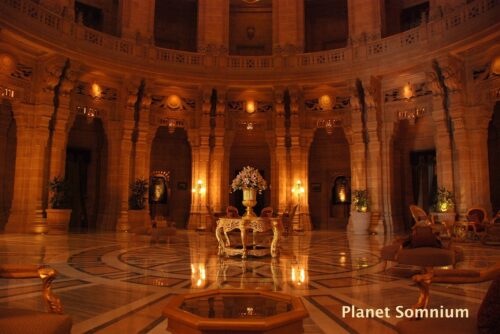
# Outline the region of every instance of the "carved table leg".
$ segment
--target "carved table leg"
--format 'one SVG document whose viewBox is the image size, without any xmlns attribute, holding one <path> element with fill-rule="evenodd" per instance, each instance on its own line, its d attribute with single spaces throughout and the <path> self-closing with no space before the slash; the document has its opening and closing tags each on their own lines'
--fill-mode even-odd
<svg viewBox="0 0 500 334">
<path fill-rule="evenodd" d="M 217 226 L 216 231 L 216 236 L 218 243 L 218 255 L 220 256 L 225 254 L 225 243 L 222 236 L 222 230 L 223 230 L 222 226 Z"/>
<path fill-rule="evenodd" d="M 246 240 L 246 230 L 244 226 L 240 226 L 241 235 L 242 249 L 242 259 L 246 259 L 247 257 Z"/>
<path fill-rule="evenodd" d="M 278 253 L 280 234 L 278 226 L 278 223 L 275 221 L 274 220 L 272 228 L 273 232 L 273 239 L 271 243 L 271 253 L 272 257 L 274 257 L 278 256 Z"/>
</svg>

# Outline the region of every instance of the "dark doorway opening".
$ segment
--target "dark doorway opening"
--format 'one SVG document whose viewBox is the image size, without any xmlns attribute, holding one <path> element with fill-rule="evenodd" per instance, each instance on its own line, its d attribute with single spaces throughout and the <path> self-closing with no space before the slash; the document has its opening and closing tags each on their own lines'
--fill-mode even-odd
<svg viewBox="0 0 500 334">
<path fill-rule="evenodd" d="M 412 179 L 413 201 L 414 204 L 419 206 L 427 212 L 431 209 L 434 201 L 437 190 L 436 158 L 436 150 L 426 150 L 424 151 L 416 151 L 410 152 L 410 160 L 412 172 Z"/>
<path fill-rule="evenodd" d="M 91 151 L 86 149 L 68 148 L 66 158 L 66 169 L 65 173 L 71 198 L 71 206 L 72 212 L 69 227 L 70 231 L 77 232 L 87 232 L 89 227 L 89 222 L 87 210 L 88 189 L 87 189 L 89 165 L 91 161 Z"/>
</svg>

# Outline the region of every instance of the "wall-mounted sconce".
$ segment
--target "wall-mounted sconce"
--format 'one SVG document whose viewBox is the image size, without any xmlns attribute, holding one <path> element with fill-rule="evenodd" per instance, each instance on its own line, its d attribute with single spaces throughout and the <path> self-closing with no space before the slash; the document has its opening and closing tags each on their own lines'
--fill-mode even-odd
<svg viewBox="0 0 500 334">
<path fill-rule="evenodd" d="M 342 122 L 341 119 L 322 119 L 317 121 L 317 127 L 320 128 L 324 128 L 328 135 L 331 135 L 333 132 L 335 127 L 337 127 L 341 126 Z"/>
<path fill-rule="evenodd" d="M 413 92 L 411 84 L 408 82 L 403 88 L 403 96 L 404 98 L 409 100 L 410 99 L 413 97 Z"/>
<path fill-rule="evenodd" d="M 102 93 L 102 89 L 100 85 L 94 82 L 91 86 L 91 90 L 90 92 L 92 97 L 97 98 L 101 97 Z"/>
<path fill-rule="evenodd" d="M 11 55 L 3 53 L 5 54 L 0 54 L 0 72 L 7 74 L 9 74 L 15 70 L 16 66 L 16 61 Z"/>
<path fill-rule="evenodd" d="M 423 107 L 418 107 L 414 108 L 400 111 L 398 111 L 398 119 L 401 120 L 408 119 L 406 120 L 415 121 L 419 118 L 425 115 L 426 109 Z"/>
<path fill-rule="evenodd" d="M 325 94 L 320 97 L 318 101 L 320 107 L 324 110 L 331 110 L 332 108 L 333 103 L 332 102 L 332 98 L 328 95 Z"/>
<path fill-rule="evenodd" d="M 173 94 L 169 96 L 168 97 L 166 101 L 167 106 L 171 109 L 177 109 L 181 107 L 181 98 L 177 95 Z"/>
<path fill-rule="evenodd" d="M 173 134 L 174 133 L 176 128 L 176 124 L 175 120 L 169 120 L 168 123 L 168 132 L 169 134 Z"/>
<path fill-rule="evenodd" d="M 247 113 L 251 114 L 255 112 L 256 111 L 256 107 L 255 102 L 254 100 L 247 100 L 245 108 Z"/>
</svg>

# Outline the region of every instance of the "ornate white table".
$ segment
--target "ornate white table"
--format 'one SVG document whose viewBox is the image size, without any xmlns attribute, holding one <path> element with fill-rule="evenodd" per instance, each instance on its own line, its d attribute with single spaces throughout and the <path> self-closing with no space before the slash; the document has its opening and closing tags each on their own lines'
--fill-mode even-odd
<svg viewBox="0 0 500 334">
<path fill-rule="evenodd" d="M 271 254 L 272 257 L 277 257 L 279 252 L 280 230 L 280 223 L 278 218 L 269 218 L 252 217 L 248 218 L 221 218 L 217 221 L 216 236 L 219 245 L 218 250 L 219 256 L 225 255 L 228 256 L 241 255 L 244 260 L 248 255 L 257 256 L 263 256 Z M 255 239 L 256 234 L 266 232 L 271 230 L 274 234 L 270 245 L 257 245 Z M 227 233 L 235 229 L 240 229 L 241 241 L 241 245 L 231 246 Z M 253 239 L 250 244 L 247 239 L 247 233 L 250 229 L 253 233 Z"/>
</svg>

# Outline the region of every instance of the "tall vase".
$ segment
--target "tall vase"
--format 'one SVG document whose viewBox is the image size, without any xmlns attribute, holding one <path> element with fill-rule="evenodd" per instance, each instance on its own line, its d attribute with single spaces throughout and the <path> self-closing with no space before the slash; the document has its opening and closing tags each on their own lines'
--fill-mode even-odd
<svg viewBox="0 0 500 334">
<path fill-rule="evenodd" d="M 257 215 L 253 212 L 253 208 L 257 203 L 256 197 L 257 195 L 257 190 L 252 188 L 243 188 L 243 199 L 242 203 L 246 208 L 246 213 L 242 216 L 245 217 L 254 217 Z"/>
</svg>

